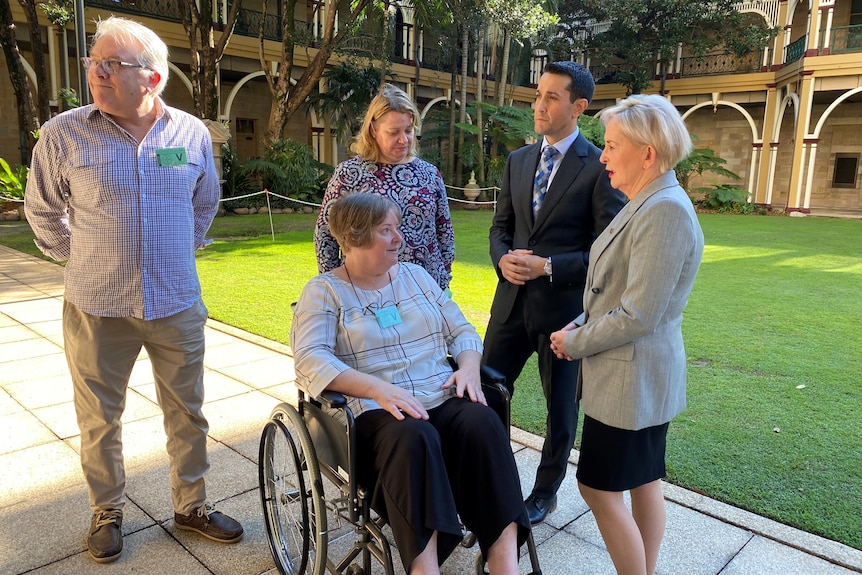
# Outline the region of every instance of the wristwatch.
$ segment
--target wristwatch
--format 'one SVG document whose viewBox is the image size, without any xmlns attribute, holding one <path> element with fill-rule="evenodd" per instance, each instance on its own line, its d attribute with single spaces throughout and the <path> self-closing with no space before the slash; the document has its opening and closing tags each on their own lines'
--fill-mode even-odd
<svg viewBox="0 0 862 575">
<path fill-rule="evenodd" d="M 552 276 L 552 266 L 551 257 L 547 257 L 543 268 L 544 274 L 548 276 Z"/>
</svg>

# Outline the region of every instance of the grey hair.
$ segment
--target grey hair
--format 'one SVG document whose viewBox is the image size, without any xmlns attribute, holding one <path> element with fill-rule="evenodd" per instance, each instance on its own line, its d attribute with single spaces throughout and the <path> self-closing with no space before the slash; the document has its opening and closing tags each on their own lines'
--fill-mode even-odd
<svg viewBox="0 0 862 575">
<path fill-rule="evenodd" d="M 604 126 L 608 125 L 610 121 L 616 119 L 620 133 L 636 145 L 653 146 L 656 152 L 658 166 L 662 172 L 668 171 L 690 154 L 693 148 L 691 137 L 679 112 L 668 99 L 659 95 L 635 94 L 602 111 L 600 117 Z"/>
<path fill-rule="evenodd" d="M 166 44 L 154 31 L 135 21 L 118 17 L 112 16 L 106 19 L 96 21 L 96 30 L 92 40 L 92 46 L 102 37 L 108 37 L 114 40 L 118 45 L 140 47 L 137 57 L 137 61 L 145 70 L 157 72 L 161 77 L 153 92 L 154 96 L 160 96 L 164 89 L 169 76 L 168 57 L 168 49 Z"/>
</svg>

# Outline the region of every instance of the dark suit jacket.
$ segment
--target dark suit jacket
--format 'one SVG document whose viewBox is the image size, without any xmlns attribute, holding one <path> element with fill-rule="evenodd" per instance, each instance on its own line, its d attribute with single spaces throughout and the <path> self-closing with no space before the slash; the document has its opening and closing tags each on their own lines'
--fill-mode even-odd
<svg viewBox="0 0 862 575">
<path fill-rule="evenodd" d="M 530 298 L 526 303 L 529 316 L 540 322 L 541 330 L 548 334 L 561 328 L 581 313 L 590 245 L 626 202 L 625 196 L 611 186 L 605 168 L 598 160 L 601 151 L 580 133 L 565 155 L 549 188 L 535 223 L 532 214 L 532 196 L 533 180 L 541 150 L 541 142 L 526 146 L 510 154 L 507 160 L 497 206 L 490 232 L 490 252 L 499 280 L 490 314 L 498 321 L 506 323 L 520 289 L 528 286 L 517 286 L 504 279 L 499 268 L 499 259 L 511 249 L 530 249 L 537 255 L 552 258 L 553 282 L 544 276 L 528 282 Z"/>
</svg>

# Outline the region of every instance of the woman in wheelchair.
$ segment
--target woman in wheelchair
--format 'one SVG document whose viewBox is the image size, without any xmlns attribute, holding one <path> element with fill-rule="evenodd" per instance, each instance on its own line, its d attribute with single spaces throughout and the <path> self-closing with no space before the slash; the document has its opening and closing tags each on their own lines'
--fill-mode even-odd
<svg viewBox="0 0 862 575">
<path fill-rule="evenodd" d="M 355 193 L 338 199 L 331 207 L 329 224 L 344 256 L 342 266 L 308 281 L 296 306 L 291 335 L 298 386 L 313 397 L 328 389 L 349 396 L 356 423 L 360 483 L 371 493 L 371 507 L 390 524 L 405 570 L 410 574 L 434 574 L 463 538 L 461 522 L 475 534 L 492 575 L 518 574 L 518 549 L 528 536 L 529 522 L 523 503 L 519 478 L 506 431 L 498 415 L 487 405 L 480 385 L 481 338 L 459 309 L 420 265 L 398 263 L 400 213 L 395 205 L 378 194 Z M 446 358 L 451 355 L 457 362 L 455 372 Z"/>
</svg>

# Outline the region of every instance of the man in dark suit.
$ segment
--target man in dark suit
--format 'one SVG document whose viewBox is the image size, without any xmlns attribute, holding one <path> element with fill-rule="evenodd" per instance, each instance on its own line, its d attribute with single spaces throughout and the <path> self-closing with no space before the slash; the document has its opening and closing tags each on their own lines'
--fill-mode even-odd
<svg viewBox="0 0 862 575">
<path fill-rule="evenodd" d="M 574 442 L 578 414 L 576 392 L 579 363 L 558 359 L 551 350 L 549 336 L 581 313 L 590 245 L 626 202 L 623 194 L 611 187 L 603 165 L 599 163 L 600 150 L 579 133 L 576 122 L 592 100 L 595 84 L 587 68 L 572 62 L 548 63 L 538 84 L 534 109 L 534 130 L 543 137 L 542 142 L 526 146 L 509 154 L 490 234 L 490 254 L 499 278 L 484 343 L 484 363 L 504 373 L 510 393 L 528 358 L 535 352 L 547 406 L 546 436 L 532 492 L 525 502 L 532 523 L 542 522 L 556 506 L 556 493 L 566 473 L 568 457 Z"/>
</svg>

